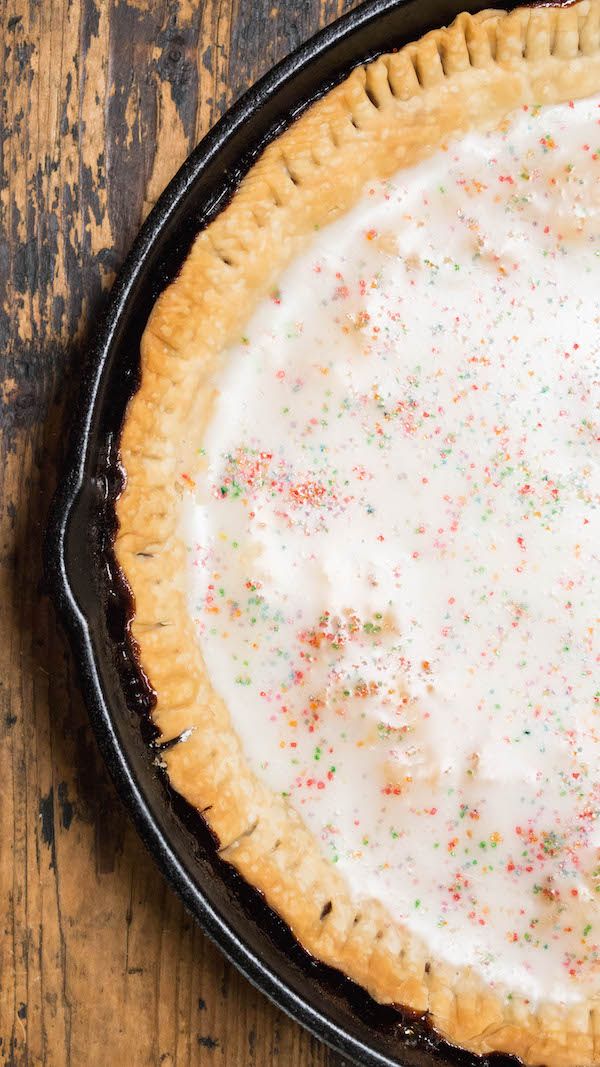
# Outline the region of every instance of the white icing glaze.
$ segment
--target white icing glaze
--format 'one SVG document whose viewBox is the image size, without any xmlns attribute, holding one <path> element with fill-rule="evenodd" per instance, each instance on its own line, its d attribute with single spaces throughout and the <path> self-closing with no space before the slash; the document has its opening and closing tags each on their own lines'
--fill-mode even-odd
<svg viewBox="0 0 600 1067">
<path fill-rule="evenodd" d="M 563 106 L 522 111 L 492 135 L 473 134 L 385 184 L 369 188 L 356 209 L 323 231 L 283 275 L 278 290 L 258 308 L 243 339 L 229 353 L 212 422 L 185 506 L 185 535 L 190 548 L 190 600 L 210 678 L 227 703 L 251 765 L 272 788 L 287 795 L 346 878 L 354 898 L 375 897 L 427 942 L 434 957 L 472 966 L 508 993 L 573 1002 L 600 988 L 600 725 L 598 701 L 598 428 L 600 345 L 600 106 L 598 98 Z"/>
</svg>

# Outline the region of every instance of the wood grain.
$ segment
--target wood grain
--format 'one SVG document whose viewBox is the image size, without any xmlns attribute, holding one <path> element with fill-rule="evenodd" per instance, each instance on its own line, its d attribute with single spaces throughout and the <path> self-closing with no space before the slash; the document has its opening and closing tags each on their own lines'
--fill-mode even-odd
<svg viewBox="0 0 600 1067">
<path fill-rule="evenodd" d="M 59 469 L 82 356 L 112 281 L 145 214 L 192 147 L 231 102 L 266 69 L 321 26 L 357 3 L 351 0 L 37 0 L 0 0 L 0 786 L 0 898 L 4 904 L 0 938 L 0 1064 L 69 1067 L 214 1064 L 256 1067 L 332 1067 L 341 1063 L 252 989 L 196 928 L 154 867 L 120 807 L 96 750 L 76 683 L 74 665 L 42 587 L 41 542 L 46 514 Z"/>
</svg>

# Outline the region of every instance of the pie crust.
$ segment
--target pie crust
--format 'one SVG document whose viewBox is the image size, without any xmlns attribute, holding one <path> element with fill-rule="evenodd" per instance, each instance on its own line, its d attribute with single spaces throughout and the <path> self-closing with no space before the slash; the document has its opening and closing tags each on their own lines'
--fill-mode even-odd
<svg viewBox="0 0 600 1067">
<path fill-rule="evenodd" d="M 352 208 L 368 180 L 383 179 L 429 155 L 451 137 L 495 127 L 506 114 L 524 104 L 551 104 L 592 95 L 600 91 L 600 0 L 582 0 L 574 5 L 460 15 L 450 27 L 429 33 L 418 42 L 355 69 L 345 81 L 312 106 L 263 152 L 224 211 L 197 237 L 179 275 L 156 302 L 143 337 L 141 386 L 128 407 L 120 445 L 127 484 L 118 502 L 117 558 L 134 594 L 135 612 L 131 627 L 141 663 L 157 695 L 154 719 L 164 742 L 184 736 L 163 755 L 172 785 L 201 811 L 220 842 L 220 854 L 265 895 L 307 950 L 365 987 L 376 1000 L 427 1013 L 435 1029 L 449 1041 L 477 1053 L 510 1052 L 529 1064 L 584 1065 L 600 1062 L 600 999 L 573 1005 L 533 1005 L 524 998 L 504 999 L 469 968 L 456 969 L 429 957 L 426 948 L 374 901 L 357 914 L 339 872 L 330 864 L 297 813 L 253 775 L 223 702 L 210 686 L 186 601 L 184 547 L 177 534 L 181 494 L 176 485 L 176 469 L 181 470 L 181 441 L 190 425 L 198 442 L 211 414 L 213 376 L 225 348 L 236 338 L 255 307 L 316 229 Z"/>
</svg>

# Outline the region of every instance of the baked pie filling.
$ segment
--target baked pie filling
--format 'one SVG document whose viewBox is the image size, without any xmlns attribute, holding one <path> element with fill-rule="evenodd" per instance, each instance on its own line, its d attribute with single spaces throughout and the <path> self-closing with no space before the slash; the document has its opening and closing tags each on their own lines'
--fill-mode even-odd
<svg viewBox="0 0 600 1067">
<path fill-rule="evenodd" d="M 581 1064 L 600 1061 L 594 1004 L 600 1001 L 600 575 L 600 63 L 589 36 L 598 32 L 600 7 L 584 1 L 572 8 L 461 19 L 440 41 L 470 40 L 472 77 L 477 27 L 493 28 L 500 44 L 518 29 L 533 55 L 578 31 L 576 55 L 546 57 L 548 86 L 560 64 L 560 91 L 511 91 L 487 121 L 438 123 L 426 146 L 365 174 L 341 207 L 309 213 L 284 257 L 267 231 L 261 259 L 273 255 L 251 295 L 220 284 L 200 261 L 172 287 L 172 303 L 147 342 L 145 376 L 125 427 L 123 455 L 128 477 L 117 550 L 136 597 L 134 636 L 158 697 L 157 720 L 165 739 L 182 737 L 165 758 L 173 782 L 213 824 L 227 858 L 264 892 L 310 950 L 363 983 L 377 998 L 428 1011 L 441 1033 L 475 1051 L 510 1050 L 532 1063 Z M 179 436 L 147 446 L 148 418 L 160 403 L 161 376 L 185 409 Z M 215 287 L 216 304 L 197 313 L 201 341 L 183 323 L 196 284 Z M 212 239 L 225 276 L 243 252 L 225 229 Z M 506 79 L 528 60 L 526 46 L 506 61 Z M 303 188 L 302 168 L 284 157 L 293 186 Z M 314 166 L 327 167 L 308 131 Z M 263 219 L 259 196 L 248 197 L 254 218 Z M 219 308 L 240 299 L 241 314 Z M 201 327 L 216 332 L 213 352 Z M 167 423 L 178 407 L 165 401 Z M 161 374 L 157 351 L 172 370 Z M 576 63 L 586 64 L 583 89 Z"/>
</svg>

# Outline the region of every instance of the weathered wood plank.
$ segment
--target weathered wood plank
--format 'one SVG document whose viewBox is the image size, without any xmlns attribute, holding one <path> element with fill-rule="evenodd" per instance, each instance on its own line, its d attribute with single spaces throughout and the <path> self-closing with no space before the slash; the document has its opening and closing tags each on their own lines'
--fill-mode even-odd
<svg viewBox="0 0 600 1067">
<path fill-rule="evenodd" d="M 277 1011 L 230 967 L 187 916 L 149 859 L 122 811 L 99 758 L 74 678 L 74 666 L 41 586 L 41 538 L 63 451 L 66 427 L 83 351 L 115 274 L 142 220 L 195 142 L 249 84 L 308 35 L 356 2 L 351 0 L 123 0 L 0 0 L 0 567 L 0 898 L 5 902 L 0 937 L 0 1064 L 69 1067 L 218 1064 L 257 1067 L 279 1062 L 287 1067 L 330 1067 L 340 1061 Z"/>
</svg>

